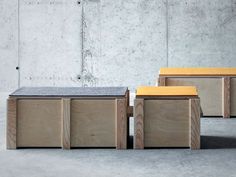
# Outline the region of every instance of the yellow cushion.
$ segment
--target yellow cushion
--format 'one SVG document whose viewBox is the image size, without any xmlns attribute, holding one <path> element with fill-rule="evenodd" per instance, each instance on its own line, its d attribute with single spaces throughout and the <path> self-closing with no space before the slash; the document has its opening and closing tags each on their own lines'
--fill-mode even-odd
<svg viewBox="0 0 236 177">
<path fill-rule="evenodd" d="M 236 76 L 236 68 L 161 68 L 159 73 L 161 77 L 162 76 Z"/>
<path fill-rule="evenodd" d="M 162 86 L 158 87 L 152 86 L 141 86 L 137 88 L 137 90 L 136 95 L 139 96 L 198 96 L 196 87 L 188 86 Z"/>
</svg>

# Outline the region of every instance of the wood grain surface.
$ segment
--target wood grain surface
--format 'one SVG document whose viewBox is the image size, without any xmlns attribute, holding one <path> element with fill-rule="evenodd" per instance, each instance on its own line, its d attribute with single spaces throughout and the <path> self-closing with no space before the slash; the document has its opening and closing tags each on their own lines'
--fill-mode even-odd
<svg viewBox="0 0 236 177">
<path fill-rule="evenodd" d="M 125 99 L 116 99 L 116 148 L 119 149 L 127 149 L 127 116 L 127 100 Z"/>
<path fill-rule="evenodd" d="M 190 134 L 190 148 L 194 150 L 195 149 L 200 149 L 200 99 L 190 99 L 189 101 L 190 119 L 190 125 L 191 129 Z"/>
<path fill-rule="evenodd" d="M 144 149 L 144 99 L 135 99 L 134 102 L 134 149 Z"/>
<path fill-rule="evenodd" d="M 71 100 L 68 98 L 64 98 L 61 100 L 62 106 L 61 104 L 62 118 L 62 147 L 64 149 L 70 149 L 70 113 L 71 115 L 70 110 L 70 106 Z"/>
<path fill-rule="evenodd" d="M 17 123 L 17 99 L 13 98 L 9 98 L 7 101 L 7 134 L 6 141 L 7 139 L 6 146 L 7 144 L 7 149 L 16 149 L 17 145 L 16 146 L 17 141 L 16 139 Z"/>
</svg>

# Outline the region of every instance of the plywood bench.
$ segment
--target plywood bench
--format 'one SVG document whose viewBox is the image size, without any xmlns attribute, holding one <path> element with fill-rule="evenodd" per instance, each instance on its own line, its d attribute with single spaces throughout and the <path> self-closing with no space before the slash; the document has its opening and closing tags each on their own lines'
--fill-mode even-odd
<svg viewBox="0 0 236 177">
<path fill-rule="evenodd" d="M 159 73 L 158 86 L 196 86 L 198 90 L 201 101 L 201 106 L 204 116 L 222 116 L 226 118 L 232 116 L 236 116 L 236 68 L 161 68 Z"/>
<path fill-rule="evenodd" d="M 192 149 L 200 149 L 200 101 L 195 87 L 139 87 L 137 90 L 136 97 L 134 101 L 134 146 L 135 149 L 151 148 L 156 147 L 189 147 Z"/>
<path fill-rule="evenodd" d="M 19 147 L 61 147 L 65 149 L 80 147 L 115 147 L 118 149 L 127 149 L 127 132 L 128 128 L 127 109 L 129 102 L 129 90 L 125 87 L 103 87 L 91 88 L 87 87 L 62 88 L 47 87 L 39 88 L 29 88 L 25 87 L 17 90 L 9 96 L 7 114 L 7 149 L 15 149 Z"/>
</svg>

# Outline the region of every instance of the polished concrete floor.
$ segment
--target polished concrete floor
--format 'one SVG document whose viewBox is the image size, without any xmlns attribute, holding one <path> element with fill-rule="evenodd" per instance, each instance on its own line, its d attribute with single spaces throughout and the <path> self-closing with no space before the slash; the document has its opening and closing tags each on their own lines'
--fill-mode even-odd
<svg viewBox="0 0 236 177">
<path fill-rule="evenodd" d="M 32 149 L 6 150 L 5 145 L 6 104 L 7 93 L 0 93 L 0 177 L 75 177 L 79 176 L 84 177 L 114 177 L 118 176 L 131 177 L 203 177 L 236 177 L 236 119 L 206 118 L 201 119 L 201 131 L 202 150 L 192 151 L 188 149 L 165 149 L 131 150 L 97 149 L 76 149 L 72 150 L 50 149 Z"/>
</svg>

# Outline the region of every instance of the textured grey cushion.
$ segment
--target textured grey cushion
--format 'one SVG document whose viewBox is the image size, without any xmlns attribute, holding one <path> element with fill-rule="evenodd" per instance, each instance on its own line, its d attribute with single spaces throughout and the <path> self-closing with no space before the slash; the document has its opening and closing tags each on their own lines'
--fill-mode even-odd
<svg viewBox="0 0 236 177">
<path fill-rule="evenodd" d="M 23 87 L 10 94 L 10 96 L 21 97 L 116 97 L 125 96 L 125 94 L 128 88 L 126 87 Z"/>
</svg>

